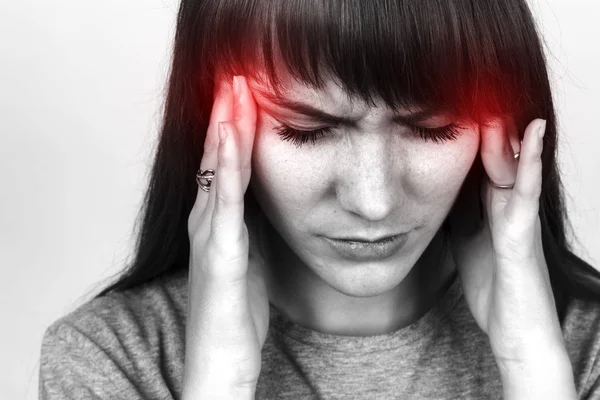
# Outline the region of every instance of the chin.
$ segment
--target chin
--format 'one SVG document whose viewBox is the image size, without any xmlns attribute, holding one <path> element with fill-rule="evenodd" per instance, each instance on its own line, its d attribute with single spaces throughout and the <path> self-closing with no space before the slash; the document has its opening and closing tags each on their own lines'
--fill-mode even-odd
<svg viewBox="0 0 600 400">
<path fill-rule="evenodd" d="M 412 268 L 413 262 L 409 265 L 403 263 L 398 260 L 391 260 L 391 261 L 376 263 L 366 263 L 350 265 L 340 265 L 332 266 L 331 264 L 326 267 L 319 267 L 313 270 L 325 283 L 337 291 L 345 295 L 352 297 L 374 297 L 388 292 L 392 290 L 400 284 L 408 274 Z"/>
</svg>

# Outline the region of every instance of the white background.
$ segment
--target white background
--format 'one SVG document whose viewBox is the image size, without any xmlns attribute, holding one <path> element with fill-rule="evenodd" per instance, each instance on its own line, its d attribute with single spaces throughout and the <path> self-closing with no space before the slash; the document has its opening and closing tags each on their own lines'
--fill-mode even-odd
<svg viewBox="0 0 600 400">
<path fill-rule="evenodd" d="M 36 399 L 37 394 L 40 342 L 45 328 L 56 319 L 90 298 L 107 278 L 118 271 L 131 254 L 133 225 L 140 205 L 156 140 L 178 4 L 175 0 L 86 1 L 82 0 L 2 0 L 0 7 L 0 277 L 0 399 Z M 600 157 L 600 130 L 597 119 L 600 114 L 600 23 L 600 2 L 593 0 L 532 0 L 531 4 L 550 49 L 549 59 L 560 122 L 559 158 L 567 190 L 568 209 L 581 244 L 575 243 L 576 253 L 596 267 L 600 268 Z"/>
</svg>

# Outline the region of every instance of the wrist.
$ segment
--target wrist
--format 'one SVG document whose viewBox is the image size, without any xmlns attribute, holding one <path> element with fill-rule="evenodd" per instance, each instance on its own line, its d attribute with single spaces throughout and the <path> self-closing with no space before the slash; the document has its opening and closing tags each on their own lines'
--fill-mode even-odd
<svg viewBox="0 0 600 400">
<path fill-rule="evenodd" d="M 531 332 L 526 335 L 522 335 L 518 339 L 495 341 L 490 340 L 490 344 L 496 361 L 501 370 L 509 371 L 520 368 L 524 366 L 542 363 L 549 358 L 559 359 L 563 361 L 568 359 L 568 355 L 566 351 L 564 340 L 562 333 L 549 334 L 546 332 Z"/>
<path fill-rule="evenodd" d="M 255 385 L 242 386 L 222 385 L 211 386 L 209 387 L 205 385 L 187 385 L 184 383 L 182 391 L 182 400 L 254 400 L 256 387 Z"/>
<path fill-rule="evenodd" d="M 257 383 L 257 381 L 244 381 L 232 374 L 232 368 L 227 365 L 215 365 L 218 363 L 213 362 L 210 368 L 197 368 L 197 364 L 191 360 L 197 359 L 190 354 L 186 354 L 186 360 L 182 385 L 182 400 L 254 400 Z"/>
<path fill-rule="evenodd" d="M 566 350 L 554 350 L 542 353 L 538 353 L 519 360 L 497 360 L 503 388 L 503 400 L 519 400 L 523 399 L 532 400 L 538 399 L 551 400 L 556 399 L 573 400 L 577 398 L 574 382 L 572 366 Z"/>
</svg>

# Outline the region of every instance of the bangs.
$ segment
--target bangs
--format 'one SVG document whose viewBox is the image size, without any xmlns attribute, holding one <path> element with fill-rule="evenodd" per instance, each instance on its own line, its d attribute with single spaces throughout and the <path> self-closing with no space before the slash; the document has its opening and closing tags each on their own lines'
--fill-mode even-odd
<svg viewBox="0 0 600 400">
<path fill-rule="evenodd" d="M 210 59 L 198 62 L 208 72 L 221 71 L 227 75 L 243 74 L 266 84 L 280 97 L 283 86 L 276 68 L 283 68 L 298 81 L 317 90 L 323 89 L 326 78 L 335 80 L 349 97 L 356 97 L 371 105 L 375 99 L 381 99 L 390 108 L 419 106 L 428 109 L 449 111 L 456 115 L 480 122 L 492 115 L 510 115 L 535 103 L 526 96 L 534 85 L 536 71 L 531 71 L 533 63 L 524 61 L 533 56 L 531 43 L 538 41 L 536 32 L 523 31 L 534 25 L 529 9 L 520 1 L 434 0 L 290 0 L 281 1 L 239 0 L 222 1 L 212 0 L 212 15 L 203 17 L 201 29 L 206 42 L 216 47 L 198 54 L 211 54 Z"/>
</svg>

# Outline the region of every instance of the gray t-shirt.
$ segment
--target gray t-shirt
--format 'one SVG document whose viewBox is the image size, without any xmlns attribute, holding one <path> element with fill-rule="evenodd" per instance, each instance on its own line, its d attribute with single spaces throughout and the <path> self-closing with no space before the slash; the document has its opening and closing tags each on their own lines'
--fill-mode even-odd
<svg viewBox="0 0 600 400">
<path fill-rule="evenodd" d="M 365 337 L 336 336 L 309 330 L 289 321 L 272 305 L 268 335 L 262 353 L 262 369 L 256 393 L 256 400 L 310 399 L 501 399 L 501 385 L 498 370 L 486 337 L 472 317 L 465 301 L 459 279 L 456 275 L 450 287 L 431 310 L 412 324 L 389 334 Z M 44 334 L 41 350 L 39 395 L 44 399 L 180 399 L 183 372 L 187 293 L 187 270 L 162 278 L 133 289 L 90 301 L 52 324 Z M 575 300 L 569 306 L 562 327 L 572 365 L 579 399 L 600 399 L 600 303 Z"/>
</svg>

